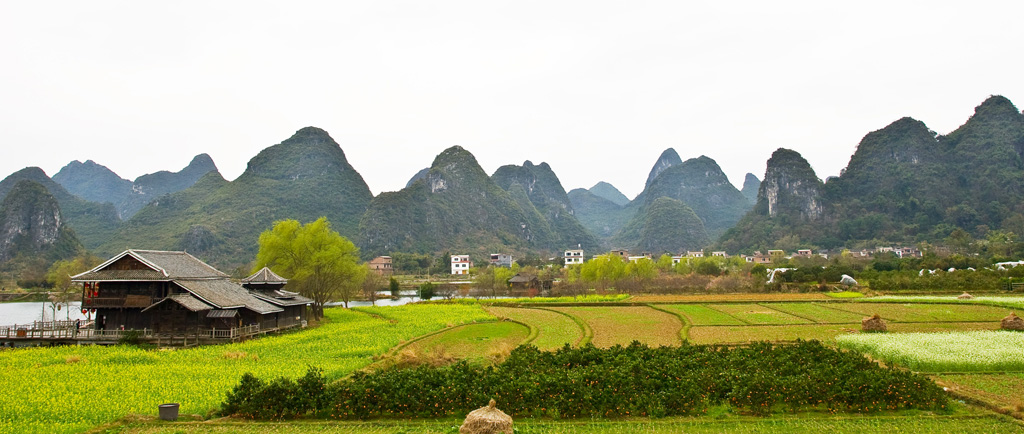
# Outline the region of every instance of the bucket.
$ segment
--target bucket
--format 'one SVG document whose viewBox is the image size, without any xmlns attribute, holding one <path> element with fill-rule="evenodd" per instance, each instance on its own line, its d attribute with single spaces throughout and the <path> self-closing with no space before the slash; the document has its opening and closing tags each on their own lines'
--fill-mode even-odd
<svg viewBox="0 0 1024 434">
<path fill-rule="evenodd" d="M 179 408 L 179 404 L 177 403 L 159 404 L 159 419 L 169 421 L 174 421 L 178 418 Z"/>
</svg>

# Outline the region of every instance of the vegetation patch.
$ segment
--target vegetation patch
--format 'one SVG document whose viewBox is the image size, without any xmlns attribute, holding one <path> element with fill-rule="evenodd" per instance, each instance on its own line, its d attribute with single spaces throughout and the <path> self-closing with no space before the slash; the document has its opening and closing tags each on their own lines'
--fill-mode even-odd
<svg viewBox="0 0 1024 434">
<path fill-rule="evenodd" d="M 424 367 L 357 373 L 307 397 L 307 392 L 317 388 L 303 388 L 301 384 L 316 383 L 313 370 L 303 379 L 290 383 L 294 388 L 267 396 L 263 389 L 243 382 L 229 394 L 223 409 L 245 417 L 273 418 L 310 412 L 341 419 L 398 418 L 432 418 L 464 415 L 493 397 L 502 410 L 513 417 L 544 416 L 569 418 L 691 415 L 704 414 L 712 406 L 727 405 L 739 412 L 764 415 L 782 411 L 876 412 L 908 409 L 945 410 L 948 402 L 943 390 L 925 376 L 898 369 L 884 368 L 858 354 L 834 349 L 815 341 L 801 341 L 793 345 L 777 346 L 761 342 L 740 349 L 694 345 L 651 348 L 638 343 L 603 350 L 591 345 L 545 353 L 532 346 L 519 347 L 502 363 L 492 367 L 475 366 L 464 361 L 441 368 Z M 303 409 L 287 408 L 288 413 L 266 415 L 265 408 L 274 408 L 279 403 L 249 399 L 254 396 L 286 400 L 299 395 L 310 407 Z M 276 380 L 263 386 L 290 384 L 285 380 Z M 320 407 L 329 401 L 329 408 Z"/>
<path fill-rule="evenodd" d="M 554 307 L 550 309 L 567 313 L 582 319 L 593 331 L 593 344 L 598 347 L 607 348 L 616 345 L 625 345 L 635 340 L 650 346 L 676 345 L 680 343 L 680 332 L 683 326 L 677 316 L 646 307 L 621 306 L 595 307 Z"/>
<path fill-rule="evenodd" d="M 878 333 L 841 336 L 836 339 L 841 347 L 869 354 L 888 363 L 895 363 L 916 371 L 939 372 L 965 372 L 1024 371 L 1024 333 L 1001 331 L 970 331 L 972 332 L 882 334 Z"/>
<path fill-rule="evenodd" d="M 888 332 L 903 333 L 925 333 L 948 332 L 964 331 L 997 330 L 1001 328 L 999 322 L 941 322 L 919 323 L 905 323 L 891 322 L 887 324 Z"/>
<path fill-rule="evenodd" d="M 874 302 L 911 302 L 961 304 L 975 304 L 1006 307 L 1024 310 L 1024 297 L 1014 296 L 979 296 L 969 299 L 958 299 L 957 296 L 881 296 L 866 299 L 863 301 Z"/>
<path fill-rule="evenodd" d="M 678 312 L 685 316 L 691 324 L 695 326 L 710 325 L 744 325 L 745 323 L 729 315 L 717 310 L 702 305 L 694 304 L 681 304 L 677 305 L 668 305 L 662 306 L 663 308 L 673 310 Z"/>
<path fill-rule="evenodd" d="M 769 306 L 779 311 L 820 323 L 832 324 L 843 323 L 855 323 L 859 324 L 863 317 L 859 314 L 831 308 L 829 304 L 809 303 L 774 303 Z"/>
<path fill-rule="evenodd" d="M 717 304 L 710 307 L 726 313 L 748 324 L 757 325 L 812 324 L 812 321 L 785 313 L 762 305 L 754 304 Z"/>
<path fill-rule="evenodd" d="M 822 341 L 832 341 L 836 336 L 845 334 L 856 333 L 859 326 L 840 324 L 823 325 L 819 324 L 809 325 L 753 326 L 715 326 L 693 327 L 689 329 L 688 337 L 691 342 L 699 344 L 726 344 L 745 343 L 758 341 L 789 342 L 799 339 L 816 339 Z"/>
<path fill-rule="evenodd" d="M 866 317 L 876 314 L 889 321 L 906 322 L 959 322 L 982 321 L 994 321 L 998 323 L 1002 318 L 1009 314 L 1009 309 L 996 307 L 977 305 L 932 304 L 912 303 L 858 303 L 850 303 L 836 304 L 833 308 L 861 314 Z"/>
<path fill-rule="evenodd" d="M 402 350 L 418 353 L 442 352 L 448 354 L 455 359 L 464 359 L 482 363 L 487 355 L 516 347 L 524 341 L 529 334 L 529 329 L 521 324 L 509 321 L 472 324 L 460 326 L 415 342 Z"/>
<path fill-rule="evenodd" d="M 8 398 L 0 408 L 0 433 L 75 433 L 132 414 L 155 414 L 160 403 L 179 402 L 181 414 L 206 414 L 217 407 L 245 371 L 259 378 L 282 376 L 297 377 L 310 365 L 320 366 L 328 378 L 340 377 L 369 364 L 373 358 L 404 341 L 448 326 L 494 318 L 476 306 L 409 305 L 398 307 L 360 309 L 378 316 L 342 309 L 325 309 L 327 323 L 315 328 L 233 344 L 164 351 L 147 350 L 125 346 L 106 347 L 100 346 L 37 348 L 0 351 L 0 381 Z M 228 354 L 247 355 L 232 359 Z"/>
<path fill-rule="evenodd" d="M 956 392 L 978 398 L 1014 412 L 1024 412 L 1024 398 L 1021 394 L 1021 390 L 1024 390 L 1024 373 L 1004 373 L 1002 374 L 943 374 L 935 377 L 945 386 Z"/>
<path fill-rule="evenodd" d="M 1011 420 L 995 415 L 962 415 L 940 416 L 915 414 L 903 416 L 878 415 L 880 416 L 773 418 L 728 417 L 712 419 L 677 418 L 616 420 L 558 421 L 539 419 L 519 419 L 515 421 L 515 432 L 522 434 L 678 434 L 719 434 L 723 433 L 740 434 L 861 434 L 875 432 L 894 432 L 910 434 L 1014 433 L 1024 431 L 1020 425 Z M 341 434 L 456 434 L 462 420 L 453 418 L 445 420 L 408 421 L 392 420 L 364 421 L 332 421 L 250 422 L 244 424 L 231 420 L 167 424 L 163 422 L 135 423 L 114 431 L 126 434 L 235 434 L 241 432 L 288 434 L 336 433 Z"/>
<path fill-rule="evenodd" d="M 496 316 L 528 324 L 538 330 L 538 335 L 529 343 L 543 350 L 555 350 L 565 345 L 576 346 L 583 338 L 584 332 L 572 318 L 562 313 L 544 309 L 502 307 L 494 306 L 486 309 Z"/>
<path fill-rule="evenodd" d="M 839 292 L 829 292 L 824 294 L 829 297 L 841 299 L 860 298 L 864 297 L 863 293 L 852 291 L 843 291 Z"/>
</svg>

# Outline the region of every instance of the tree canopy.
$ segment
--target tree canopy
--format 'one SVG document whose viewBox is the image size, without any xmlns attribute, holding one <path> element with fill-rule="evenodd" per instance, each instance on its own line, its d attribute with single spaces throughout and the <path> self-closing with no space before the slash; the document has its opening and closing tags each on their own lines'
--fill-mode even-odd
<svg viewBox="0 0 1024 434">
<path fill-rule="evenodd" d="M 318 319 L 322 317 L 323 305 L 335 298 L 340 298 L 346 305 L 360 290 L 367 270 L 359 264 L 359 249 L 350 241 L 333 230 L 324 216 L 315 221 L 304 225 L 295 220 L 284 220 L 276 222 L 271 230 L 263 232 L 259 238 L 259 249 L 253 271 L 266 267 L 290 281 L 288 286 L 314 301 L 313 316 Z"/>
</svg>

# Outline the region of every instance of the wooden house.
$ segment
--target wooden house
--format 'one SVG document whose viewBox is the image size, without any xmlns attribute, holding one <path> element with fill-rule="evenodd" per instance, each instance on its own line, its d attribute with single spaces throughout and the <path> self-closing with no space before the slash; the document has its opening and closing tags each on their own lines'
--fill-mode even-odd
<svg viewBox="0 0 1024 434">
<path fill-rule="evenodd" d="M 248 278 L 252 290 L 230 281 L 227 275 L 187 253 L 177 251 L 127 250 L 88 271 L 72 277 L 72 281 L 83 284 L 83 309 L 89 309 L 94 319 L 94 330 L 147 330 L 157 334 L 189 334 L 212 329 L 230 329 L 247 327 L 251 330 L 269 331 L 303 324 L 305 306 L 312 304 L 311 300 L 283 290 L 286 280 L 264 269 Z"/>
</svg>

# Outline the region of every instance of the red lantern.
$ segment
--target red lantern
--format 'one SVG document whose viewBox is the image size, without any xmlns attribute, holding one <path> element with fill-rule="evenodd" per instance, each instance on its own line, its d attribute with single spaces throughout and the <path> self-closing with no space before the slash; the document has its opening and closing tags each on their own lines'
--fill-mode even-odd
<svg viewBox="0 0 1024 434">
<path fill-rule="evenodd" d="M 96 291 L 93 291 L 93 297 L 98 297 L 98 290 L 94 290 Z"/>
<path fill-rule="evenodd" d="M 96 311 L 96 309 L 90 309 L 91 314 L 92 313 L 95 313 Z"/>
<path fill-rule="evenodd" d="M 85 308 L 81 309 L 81 313 L 83 314 L 87 314 L 88 313 L 88 309 L 83 309 Z"/>
</svg>

